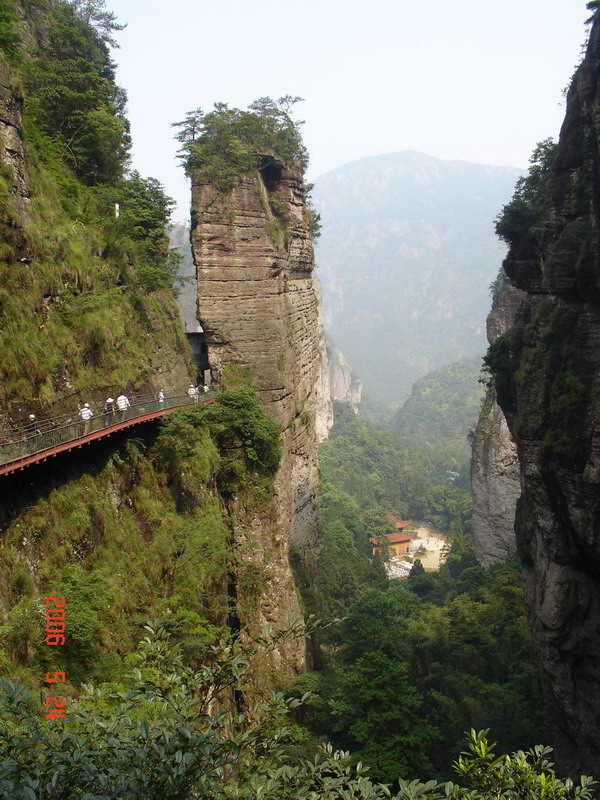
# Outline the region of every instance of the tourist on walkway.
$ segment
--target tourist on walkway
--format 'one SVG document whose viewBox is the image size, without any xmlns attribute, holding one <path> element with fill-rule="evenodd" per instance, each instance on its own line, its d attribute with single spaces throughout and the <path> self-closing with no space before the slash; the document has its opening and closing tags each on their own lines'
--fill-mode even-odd
<svg viewBox="0 0 600 800">
<path fill-rule="evenodd" d="M 187 394 L 190 399 L 190 402 L 198 402 L 199 397 L 199 393 L 197 387 L 191 382 L 187 392 Z"/>
<path fill-rule="evenodd" d="M 105 401 L 104 410 L 104 414 L 109 415 L 114 418 L 115 414 L 115 403 L 114 398 L 110 397 Z"/>
<path fill-rule="evenodd" d="M 40 431 L 36 421 L 36 418 L 34 414 L 30 414 L 27 422 L 25 426 L 25 430 L 27 437 L 36 436 L 34 435 L 39 435 Z"/>
<path fill-rule="evenodd" d="M 164 406 L 165 395 L 161 387 L 158 392 L 157 399 L 161 410 Z"/>
<path fill-rule="evenodd" d="M 27 441 L 27 448 L 30 453 L 35 452 L 38 448 L 40 431 L 34 414 L 30 414 L 27 422 L 25 426 L 25 430 Z"/>
<path fill-rule="evenodd" d="M 126 413 L 130 406 L 130 403 L 127 397 L 122 393 L 118 397 L 116 401 L 117 408 L 119 412 L 119 417 L 121 421 L 125 419 Z"/>
<path fill-rule="evenodd" d="M 89 431 L 89 427 L 91 418 L 93 417 L 93 413 L 90 407 L 90 404 L 86 402 L 83 407 L 79 411 L 79 416 L 83 422 L 82 429 L 82 435 L 87 435 Z"/>
</svg>

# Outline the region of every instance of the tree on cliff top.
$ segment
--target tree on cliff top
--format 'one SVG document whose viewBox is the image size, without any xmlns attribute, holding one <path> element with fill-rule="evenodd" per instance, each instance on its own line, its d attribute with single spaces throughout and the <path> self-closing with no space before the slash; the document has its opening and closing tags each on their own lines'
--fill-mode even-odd
<svg viewBox="0 0 600 800">
<path fill-rule="evenodd" d="M 182 160 L 187 174 L 196 169 L 202 172 L 207 181 L 222 191 L 229 191 L 237 182 L 239 177 L 260 167 L 265 154 L 271 155 L 284 164 L 304 171 L 308 164 L 308 155 L 300 133 L 302 122 L 293 120 L 290 115 L 291 107 L 302 99 L 288 95 L 277 100 L 266 97 L 260 98 L 249 105 L 247 110 L 231 108 L 225 103 L 216 103 L 213 111 L 205 114 L 200 108 L 187 113 L 185 120 L 172 124 L 179 129 L 176 138 L 182 145 L 179 156 Z"/>
<path fill-rule="evenodd" d="M 556 157 L 558 145 L 550 137 L 537 144 L 530 159 L 530 165 L 527 176 L 523 176 L 518 179 L 513 196 L 509 203 L 504 206 L 495 221 L 495 231 L 498 237 L 510 245 L 520 241 L 534 230 L 540 219 L 546 195 L 546 190 L 554 161 Z"/>
<path fill-rule="evenodd" d="M 111 184 L 121 178 L 127 165 L 131 144 L 128 121 L 125 117 L 126 94 L 115 82 L 115 65 L 110 56 L 109 45 L 114 43 L 110 32 L 121 29 L 110 12 L 104 12 L 102 0 L 81 0 L 74 3 L 56 2 L 48 19 L 44 43 L 26 63 L 23 70 L 26 98 L 24 110 L 26 130 L 32 135 L 31 124 L 37 134 L 45 136 L 78 178 L 88 185 Z"/>
</svg>

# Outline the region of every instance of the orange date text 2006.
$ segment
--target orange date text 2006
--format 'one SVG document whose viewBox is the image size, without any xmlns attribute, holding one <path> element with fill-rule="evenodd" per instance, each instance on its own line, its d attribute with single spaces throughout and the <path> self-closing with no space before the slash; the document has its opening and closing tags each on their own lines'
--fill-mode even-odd
<svg viewBox="0 0 600 800">
<path fill-rule="evenodd" d="M 65 608 L 66 604 L 64 597 L 45 597 L 46 613 L 46 635 L 45 640 L 47 645 L 64 645 L 66 641 L 65 634 L 66 624 L 65 626 L 66 614 Z"/>
</svg>

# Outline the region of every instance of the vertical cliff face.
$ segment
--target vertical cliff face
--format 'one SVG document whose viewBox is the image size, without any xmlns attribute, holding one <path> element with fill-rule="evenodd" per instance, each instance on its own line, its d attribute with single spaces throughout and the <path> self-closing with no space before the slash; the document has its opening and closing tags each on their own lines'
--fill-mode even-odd
<svg viewBox="0 0 600 800">
<path fill-rule="evenodd" d="M 520 493 L 520 476 L 516 446 L 508 428 L 504 414 L 497 403 L 494 388 L 490 387 L 487 391 L 472 442 L 471 478 L 473 505 L 473 534 L 478 558 L 481 564 L 486 566 L 506 558 L 516 550 L 514 526 L 516 504 Z M 494 292 L 492 308 L 487 320 L 487 334 L 490 345 L 511 328 L 523 293 L 507 284 Z"/>
<path fill-rule="evenodd" d="M 350 403 L 356 412 L 361 401 L 362 393 L 362 383 L 358 377 L 353 374 L 343 353 L 332 342 L 328 342 L 327 346 L 329 365 L 329 374 L 331 398 L 338 401 Z"/>
<path fill-rule="evenodd" d="M 314 258 L 303 183 L 300 172 L 284 166 L 271 156 L 264 156 L 262 168 L 242 178 L 236 186 L 224 194 L 202 180 L 201 173 L 192 174 L 192 249 L 197 268 L 199 318 L 205 331 L 213 381 L 224 386 L 245 376 L 259 395 L 266 411 L 282 428 L 282 462 L 275 481 L 275 500 L 257 509 L 238 509 L 235 541 L 250 562 L 263 564 L 264 571 L 256 611 L 247 613 L 244 622 L 252 628 L 267 620 L 283 628 L 286 616 L 300 616 L 300 608 L 288 560 L 290 545 L 311 550 L 316 540 L 317 437 L 315 426 L 319 398 L 320 377 L 318 305 L 313 285 Z M 286 653 L 294 668 L 301 668 L 305 656 L 299 644 Z"/>
<path fill-rule="evenodd" d="M 499 400 L 517 442 L 523 487 L 516 514 L 517 545 L 524 567 L 527 606 L 556 737 L 557 762 L 564 771 L 600 774 L 600 564 L 600 29 L 597 21 L 592 28 L 586 56 L 577 72 L 568 95 L 567 112 L 556 153 L 539 168 L 504 218 L 504 235 L 512 245 L 504 267 L 516 286 L 527 293 L 510 336 L 500 337 L 490 351 Z"/>
</svg>

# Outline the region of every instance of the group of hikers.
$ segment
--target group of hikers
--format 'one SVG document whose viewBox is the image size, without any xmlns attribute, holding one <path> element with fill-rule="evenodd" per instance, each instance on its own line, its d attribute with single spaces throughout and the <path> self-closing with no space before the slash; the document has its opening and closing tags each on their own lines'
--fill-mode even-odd
<svg viewBox="0 0 600 800">
<path fill-rule="evenodd" d="M 131 404 L 127 396 L 122 392 L 115 401 L 112 397 L 108 397 L 104 405 L 103 414 L 107 416 L 105 423 L 106 427 L 115 421 L 120 421 L 125 419 L 126 413 Z M 89 431 L 89 424 L 94 414 L 88 401 L 79 410 L 79 416 L 82 422 L 82 435 L 86 435 Z M 161 388 L 157 397 L 160 403 L 164 402 L 164 395 Z"/>
<path fill-rule="evenodd" d="M 104 427 L 109 426 L 125 419 L 131 403 L 126 394 L 122 393 L 115 399 L 109 396 L 106 400 L 101 414 L 105 416 Z M 89 432 L 90 420 L 95 416 L 89 402 L 85 402 L 78 410 L 78 415 L 80 423 L 80 436 L 85 435 Z M 41 433 L 36 416 L 32 413 L 24 427 L 26 439 L 31 439 L 40 435 Z M 209 390 L 203 383 L 198 386 L 191 382 L 186 393 L 191 402 L 198 402 L 201 394 Z M 165 395 L 161 387 L 155 397 L 160 409 L 164 408 Z"/>
</svg>

